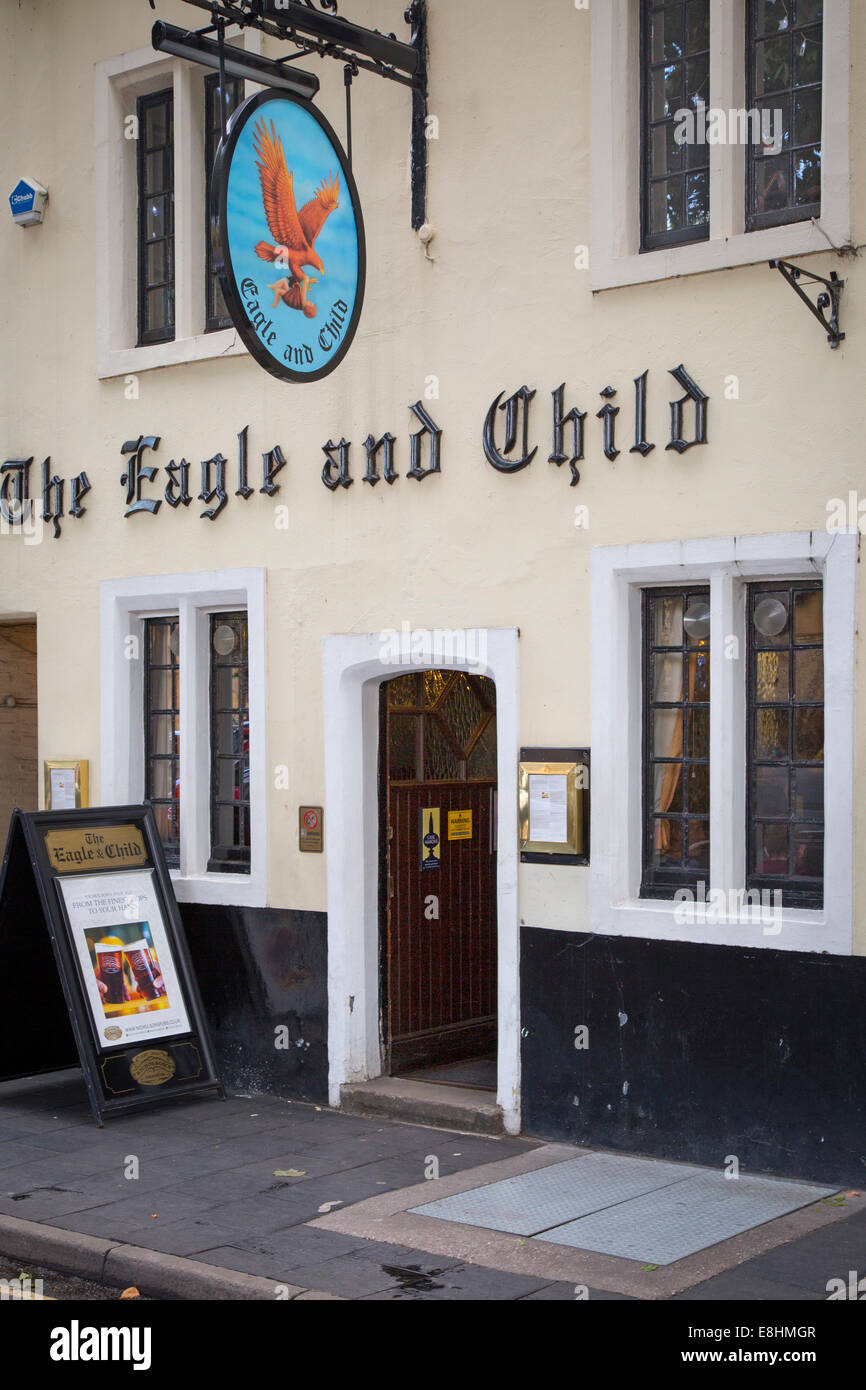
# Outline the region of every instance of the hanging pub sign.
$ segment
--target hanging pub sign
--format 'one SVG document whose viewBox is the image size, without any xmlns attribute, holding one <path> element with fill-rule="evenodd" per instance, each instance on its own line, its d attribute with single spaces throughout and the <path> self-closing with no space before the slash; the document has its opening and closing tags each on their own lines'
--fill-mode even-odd
<svg viewBox="0 0 866 1390">
<path fill-rule="evenodd" d="M 211 214 L 218 244 L 217 261 L 224 298 L 235 326 L 253 358 L 275 376 L 288 381 L 316 381 L 334 370 L 350 348 L 362 309 L 366 271 L 364 230 L 356 184 L 337 138 L 326 119 L 307 101 L 288 92 L 267 90 L 250 98 L 235 111 L 215 160 Z"/>
<path fill-rule="evenodd" d="M 223 1096 L 173 890 L 149 805 L 33 813 L 13 812 L 0 879 L 0 998 L 6 1038 L 0 1063 L 0 1080 L 81 1063 L 94 1118 L 101 1127 L 105 1116 L 141 1107 L 150 1101 L 214 1088 Z"/>
</svg>

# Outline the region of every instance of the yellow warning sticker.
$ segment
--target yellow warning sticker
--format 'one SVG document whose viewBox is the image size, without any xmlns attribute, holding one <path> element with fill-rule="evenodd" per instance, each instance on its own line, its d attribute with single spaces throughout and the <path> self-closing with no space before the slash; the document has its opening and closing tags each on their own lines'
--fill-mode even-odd
<svg viewBox="0 0 866 1390">
<path fill-rule="evenodd" d="M 473 814 L 472 809 L 463 811 L 448 811 L 448 840 L 471 840 L 473 836 L 472 822 Z"/>
</svg>

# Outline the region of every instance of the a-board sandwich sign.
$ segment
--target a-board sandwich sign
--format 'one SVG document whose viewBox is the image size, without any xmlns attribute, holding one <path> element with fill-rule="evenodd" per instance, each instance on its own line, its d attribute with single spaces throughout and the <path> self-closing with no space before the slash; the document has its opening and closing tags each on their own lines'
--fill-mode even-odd
<svg viewBox="0 0 866 1390">
<path fill-rule="evenodd" d="M 211 1089 L 223 1095 L 183 929 L 151 808 L 147 805 L 32 813 L 13 812 L 0 879 L 0 1004 L 8 1041 L 0 1061 L 0 1079 L 68 1066 L 80 1060 L 95 1118 L 140 1107 L 153 1100 Z"/>
<path fill-rule="evenodd" d="M 275 376 L 293 382 L 316 381 L 335 369 L 351 346 L 363 305 L 366 269 L 364 228 L 357 187 L 336 135 L 321 113 L 305 100 L 289 93 L 267 90 L 248 99 L 234 113 L 216 155 L 212 183 L 211 219 L 221 286 L 231 318 L 253 358 Z"/>
</svg>

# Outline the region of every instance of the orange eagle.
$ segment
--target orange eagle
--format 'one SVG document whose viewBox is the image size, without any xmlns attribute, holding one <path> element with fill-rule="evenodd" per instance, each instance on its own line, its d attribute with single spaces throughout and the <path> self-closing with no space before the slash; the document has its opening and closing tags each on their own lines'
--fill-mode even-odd
<svg viewBox="0 0 866 1390">
<path fill-rule="evenodd" d="M 302 302 L 294 303 L 294 299 L 305 300 L 307 285 L 312 284 L 303 267 L 311 266 L 324 276 L 324 266 L 313 245 L 326 219 L 339 205 L 340 177 L 323 179 L 311 200 L 298 211 L 296 206 L 292 172 L 288 170 L 281 138 L 277 135 L 272 121 L 269 132 L 261 119 L 254 130 L 254 147 L 260 176 L 263 204 L 268 225 L 276 244 L 260 241 L 254 248 L 259 257 L 266 261 L 277 261 L 289 267 L 292 277 L 291 288 L 296 294 L 283 296 L 286 303 L 301 309 Z"/>
</svg>

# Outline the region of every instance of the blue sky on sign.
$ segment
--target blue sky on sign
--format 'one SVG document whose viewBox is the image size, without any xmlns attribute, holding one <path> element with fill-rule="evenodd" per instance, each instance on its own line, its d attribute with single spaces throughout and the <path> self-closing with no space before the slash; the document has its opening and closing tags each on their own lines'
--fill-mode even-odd
<svg viewBox="0 0 866 1390">
<path fill-rule="evenodd" d="M 309 112 L 297 104 L 277 97 L 262 103 L 247 120 L 236 145 L 228 180 L 227 219 L 229 248 L 237 285 L 248 275 L 260 288 L 260 302 L 278 334 L 278 342 L 270 349 L 281 362 L 286 344 L 310 346 L 315 362 L 306 365 L 308 371 L 317 370 L 332 354 L 323 352 L 317 337 L 338 298 L 348 305 L 347 323 L 354 308 L 358 278 L 358 242 L 351 196 L 335 152 L 323 129 Z M 261 119 L 269 130 L 272 121 L 282 142 L 288 169 L 294 176 L 295 199 L 298 212 L 313 196 L 323 179 L 340 176 L 339 207 L 327 217 L 314 246 L 326 269 L 323 278 L 310 266 L 307 273 L 318 281 L 308 291 L 308 299 L 317 305 L 318 313 L 312 320 L 281 302 L 272 310 L 274 293 L 266 286 L 291 273 L 259 258 L 253 249 L 261 239 L 273 245 L 275 240 L 267 224 L 253 142 L 255 130 Z"/>
</svg>

